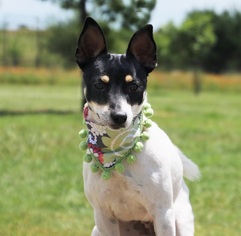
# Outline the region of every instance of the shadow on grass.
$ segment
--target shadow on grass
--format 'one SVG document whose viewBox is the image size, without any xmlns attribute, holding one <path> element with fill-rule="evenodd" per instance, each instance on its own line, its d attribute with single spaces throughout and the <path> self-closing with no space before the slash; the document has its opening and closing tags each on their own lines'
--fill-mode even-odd
<svg viewBox="0 0 241 236">
<path fill-rule="evenodd" d="M 42 114 L 57 115 L 64 115 L 79 114 L 77 113 L 81 114 L 81 112 L 78 112 L 70 110 L 60 110 L 46 109 L 43 109 L 39 110 L 0 110 L 0 117 L 3 116 L 14 116 L 31 115 L 38 115 Z"/>
</svg>

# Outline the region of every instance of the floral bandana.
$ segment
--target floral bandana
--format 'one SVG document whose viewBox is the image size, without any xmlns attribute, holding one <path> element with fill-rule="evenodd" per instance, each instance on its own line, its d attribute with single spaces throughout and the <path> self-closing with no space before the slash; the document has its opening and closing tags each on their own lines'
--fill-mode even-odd
<svg viewBox="0 0 241 236">
<path fill-rule="evenodd" d="M 142 151 L 143 147 L 142 141 L 145 141 L 149 139 L 149 134 L 143 130 L 151 126 L 151 121 L 145 116 L 149 117 L 153 115 L 153 111 L 148 103 L 144 108 L 144 112 L 141 112 L 138 116 L 133 119 L 132 123 L 129 127 L 116 130 L 111 128 L 107 126 L 99 125 L 95 123 L 88 120 L 88 107 L 89 106 L 85 105 L 84 110 L 84 118 L 88 131 L 84 130 L 79 131 L 80 137 L 85 138 L 87 137 L 87 141 L 80 142 L 80 146 L 83 150 L 87 148 L 86 154 L 84 160 L 87 162 L 92 162 L 91 169 L 94 172 L 98 172 L 100 168 L 103 171 L 101 176 L 105 179 L 109 179 L 111 175 L 111 171 L 116 170 L 121 173 L 123 173 L 125 169 L 122 163 L 126 158 L 127 163 L 129 164 L 133 163 L 136 159 L 132 154 L 133 151 L 138 152 Z"/>
</svg>

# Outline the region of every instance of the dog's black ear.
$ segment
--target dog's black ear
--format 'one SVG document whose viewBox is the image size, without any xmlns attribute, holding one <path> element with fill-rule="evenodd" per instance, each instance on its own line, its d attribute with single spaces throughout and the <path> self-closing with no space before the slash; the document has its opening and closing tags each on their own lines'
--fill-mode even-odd
<svg viewBox="0 0 241 236">
<path fill-rule="evenodd" d="M 102 31 L 100 27 L 95 20 L 91 19 L 93 18 L 88 17 L 85 21 L 83 29 L 79 37 L 78 41 L 78 45 L 76 51 L 75 58 L 76 56 L 76 61 L 82 70 L 86 64 L 90 60 L 94 58 L 103 53 L 106 53 L 107 51 L 106 43 L 105 38 Z"/>
<path fill-rule="evenodd" d="M 127 56 L 132 57 L 134 56 L 136 59 L 138 61 L 143 65 L 147 72 L 148 73 L 149 73 L 156 67 L 157 61 L 156 50 L 156 46 L 155 42 L 153 38 L 153 29 L 152 25 L 146 25 L 146 26 L 137 31 L 132 37 L 129 43 L 126 54 Z"/>
</svg>

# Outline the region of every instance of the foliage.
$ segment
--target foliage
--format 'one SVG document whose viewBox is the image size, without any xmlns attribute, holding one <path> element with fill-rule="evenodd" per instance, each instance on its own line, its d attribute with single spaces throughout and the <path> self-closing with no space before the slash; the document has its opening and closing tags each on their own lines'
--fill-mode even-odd
<svg viewBox="0 0 241 236">
<path fill-rule="evenodd" d="M 210 51 L 212 47 L 216 41 L 216 35 L 214 34 L 213 21 L 213 13 L 209 11 L 204 12 L 202 11 L 193 11 L 188 14 L 186 18 L 180 27 L 175 27 L 171 22 L 162 28 L 160 30 L 156 35 L 160 35 L 161 40 L 166 39 L 163 41 L 167 43 L 159 43 L 160 49 L 160 61 L 163 57 L 164 64 L 165 65 L 173 67 L 174 62 L 177 67 L 186 68 L 197 64 L 201 65 Z M 168 60 L 166 63 L 166 58 Z"/>
<path fill-rule="evenodd" d="M 197 95 L 201 90 L 201 79 L 199 71 L 205 57 L 209 52 L 212 46 L 216 40 L 214 33 L 212 21 L 213 16 L 212 12 L 206 12 L 194 11 L 189 13 L 186 19 L 181 26 L 179 30 L 179 35 L 178 40 L 175 45 L 179 52 L 183 50 L 183 55 L 182 62 L 185 64 L 192 65 L 194 70 L 193 83 L 194 91 Z"/>
<path fill-rule="evenodd" d="M 89 236 L 93 225 L 93 212 L 84 195 L 82 177 L 82 158 L 83 154 L 78 148 L 79 140 L 78 131 L 83 127 L 81 116 L 78 111 L 78 86 L 49 86 L 1 85 L 0 90 L 0 127 L 1 131 L 0 160 L 0 185 L 1 189 L 0 200 L 0 235 L 31 236 L 57 236 L 74 235 Z M 223 93 L 204 93 L 197 97 L 186 91 L 155 90 L 149 89 L 149 99 L 155 111 L 154 120 L 166 131 L 173 141 L 193 160 L 200 166 L 203 178 L 197 183 L 188 183 L 195 215 L 196 229 L 196 236 L 207 235 L 213 236 L 240 235 L 241 228 L 240 221 L 240 200 L 241 188 L 240 184 L 241 172 L 240 152 L 241 102 L 239 94 L 226 93 L 223 100 Z"/>
<path fill-rule="evenodd" d="M 52 0 L 53 2 L 57 2 L 64 8 L 69 9 L 73 9 L 77 10 L 79 14 L 92 16 L 97 20 L 104 22 L 109 25 L 114 25 L 123 28 L 131 30 L 136 30 L 140 27 L 147 23 L 150 19 L 151 12 L 154 8 L 156 4 L 156 0 L 95 0 Z M 79 23 L 83 23 L 83 20 L 86 17 L 80 16 L 81 22 Z M 87 9 L 87 5 L 89 6 Z M 43 0 L 41 1 L 47 1 Z"/>
<path fill-rule="evenodd" d="M 241 48 L 240 44 L 241 36 L 241 30 L 240 26 L 241 22 L 241 13 L 236 11 L 232 12 L 225 12 L 218 14 L 210 10 L 206 10 L 204 11 L 194 11 L 190 12 L 179 27 L 173 26 L 173 24 L 169 23 L 161 28 L 156 34 L 157 39 L 161 39 L 157 43 L 160 48 L 159 51 L 160 67 L 165 69 L 176 68 L 188 69 L 194 66 L 197 66 L 206 71 L 218 73 L 228 71 L 241 71 L 241 64 L 240 60 L 241 54 Z"/>
<path fill-rule="evenodd" d="M 0 46 L 2 46 L 3 50 L 0 50 L 0 60 L 1 58 L 0 64 L 7 66 L 27 66 L 25 67 L 42 66 L 49 67 L 58 66 L 62 67 L 64 59 L 59 57 L 58 55 L 50 52 L 47 47 L 48 33 L 46 30 L 40 31 L 34 31 L 26 29 L 21 29 L 14 31 L 8 31 L 4 30 L 0 31 L 1 36 L 0 39 Z"/>
<path fill-rule="evenodd" d="M 9 55 L 11 59 L 12 64 L 15 66 L 20 66 L 20 63 L 22 55 L 22 51 L 21 47 L 17 41 L 14 41 L 10 48 L 9 49 Z"/>
<path fill-rule="evenodd" d="M 203 58 L 208 54 L 211 48 L 215 44 L 216 38 L 214 33 L 213 20 L 213 16 L 212 12 L 192 11 L 194 12 L 189 13 L 179 29 L 178 41 L 179 43 L 175 46 L 179 45 L 179 50 L 184 50 L 186 55 L 183 57 L 187 64 L 191 64 L 195 61 L 198 61 L 198 63 L 202 63 Z"/>
<path fill-rule="evenodd" d="M 114 0 L 116 1 L 110 0 L 95 0 L 96 7 L 94 7 L 93 15 L 98 17 L 103 20 L 103 18 L 106 22 L 110 22 L 112 26 L 120 26 L 118 27 L 135 31 L 144 25 L 150 20 L 151 12 L 154 8 L 157 0 L 130 0 L 126 1 L 124 0 L 120 1 Z M 97 11 L 97 14 L 94 13 Z"/>
<path fill-rule="evenodd" d="M 177 37 L 178 31 L 177 27 L 171 22 L 170 22 L 164 26 L 157 32 L 155 32 L 154 37 L 157 45 L 158 51 L 158 66 L 161 68 L 170 69 L 174 66 L 172 65 L 180 66 L 179 59 L 180 52 L 177 53 L 173 48 L 174 41 L 175 41 Z"/>
<path fill-rule="evenodd" d="M 214 18 L 214 28 L 215 34 L 217 39 L 210 52 L 205 59 L 204 64 L 204 69 L 215 72 L 221 72 L 231 70 L 237 70 L 241 71 L 241 43 L 240 45 L 241 39 L 241 13 L 236 11 L 231 12 L 225 11 L 219 15 L 216 14 Z"/>
<path fill-rule="evenodd" d="M 75 65 L 75 57 L 74 57 L 77 45 L 77 41 L 79 32 L 79 26 L 77 20 L 73 20 L 68 22 L 64 23 L 63 22 L 56 25 L 53 25 L 49 27 L 46 35 L 47 37 L 47 47 L 51 52 L 61 56 L 64 58 L 64 64 L 67 68 L 71 67 Z"/>
</svg>

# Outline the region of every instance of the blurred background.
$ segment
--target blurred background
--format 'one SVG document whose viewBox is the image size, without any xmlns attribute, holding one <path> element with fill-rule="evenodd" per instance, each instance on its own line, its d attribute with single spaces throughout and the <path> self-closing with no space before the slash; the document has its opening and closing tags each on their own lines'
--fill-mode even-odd
<svg viewBox="0 0 241 236">
<path fill-rule="evenodd" d="M 52 73 L 53 69 L 63 69 L 66 73 L 76 68 L 74 57 L 76 42 L 86 16 L 92 16 L 102 25 L 108 44 L 109 52 L 125 53 L 126 45 L 133 32 L 148 22 L 154 25 L 155 37 L 158 48 L 158 56 L 159 62 L 156 76 L 159 83 L 167 78 L 169 82 L 173 80 L 176 88 L 181 83 L 188 83 L 187 79 L 182 80 L 182 75 L 187 76 L 184 72 L 193 72 L 192 85 L 195 93 L 199 93 L 202 88 L 202 83 L 211 90 L 217 87 L 236 90 L 240 89 L 238 75 L 241 70 L 241 48 L 240 44 L 241 32 L 240 24 L 241 18 L 241 3 L 237 0 L 230 1 L 226 0 L 218 1 L 211 1 L 205 0 L 194 2 L 190 0 L 174 1 L 137 0 L 111 1 L 105 0 L 101 1 L 89 0 L 25 0 L 18 4 L 12 0 L 0 0 L 0 44 L 1 48 L 0 53 L 1 78 L 0 83 L 22 83 L 26 81 L 30 83 L 41 83 L 36 76 L 38 69 L 44 68 L 46 73 Z M 21 77 L 16 71 L 17 76 L 8 74 L 10 68 L 22 68 Z M 30 68 L 35 68 L 35 79 L 27 76 Z M 59 82 L 57 78 L 47 79 L 49 83 Z M 180 72 L 170 76 L 164 72 Z"/>
<path fill-rule="evenodd" d="M 0 235 L 89 235 L 93 226 L 93 212 L 83 193 L 82 172 L 82 161 L 83 151 L 78 150 L 78 131 L 83 127 L 81 113 L 81 73 L 76 64 L 74 56 L 78 37 L 86 17 L 91 16 L 100 24 L 105 34 L 109 52 L 125 53 L 129 41 L 133 33 L 145 24 L 150 23 L 154 28 L 154 36 L 158 50 L 158 67 L 150 74 L 148 82 L 149 100 L 156 111 L 153 119 L 163 128 L 177 145 L 200 166 L 203 177 L 199 183 L 189 183 L 196 220 L 196 235 L 221 236 L 231 235 L 235 236 L 240 234 L 241 204 L 241 157 L 241 95 L 241 0 L 202 0 L 198 1 L 186 0 L 114 0 L 0 0 L 0 192 Z"/>
</svg>

